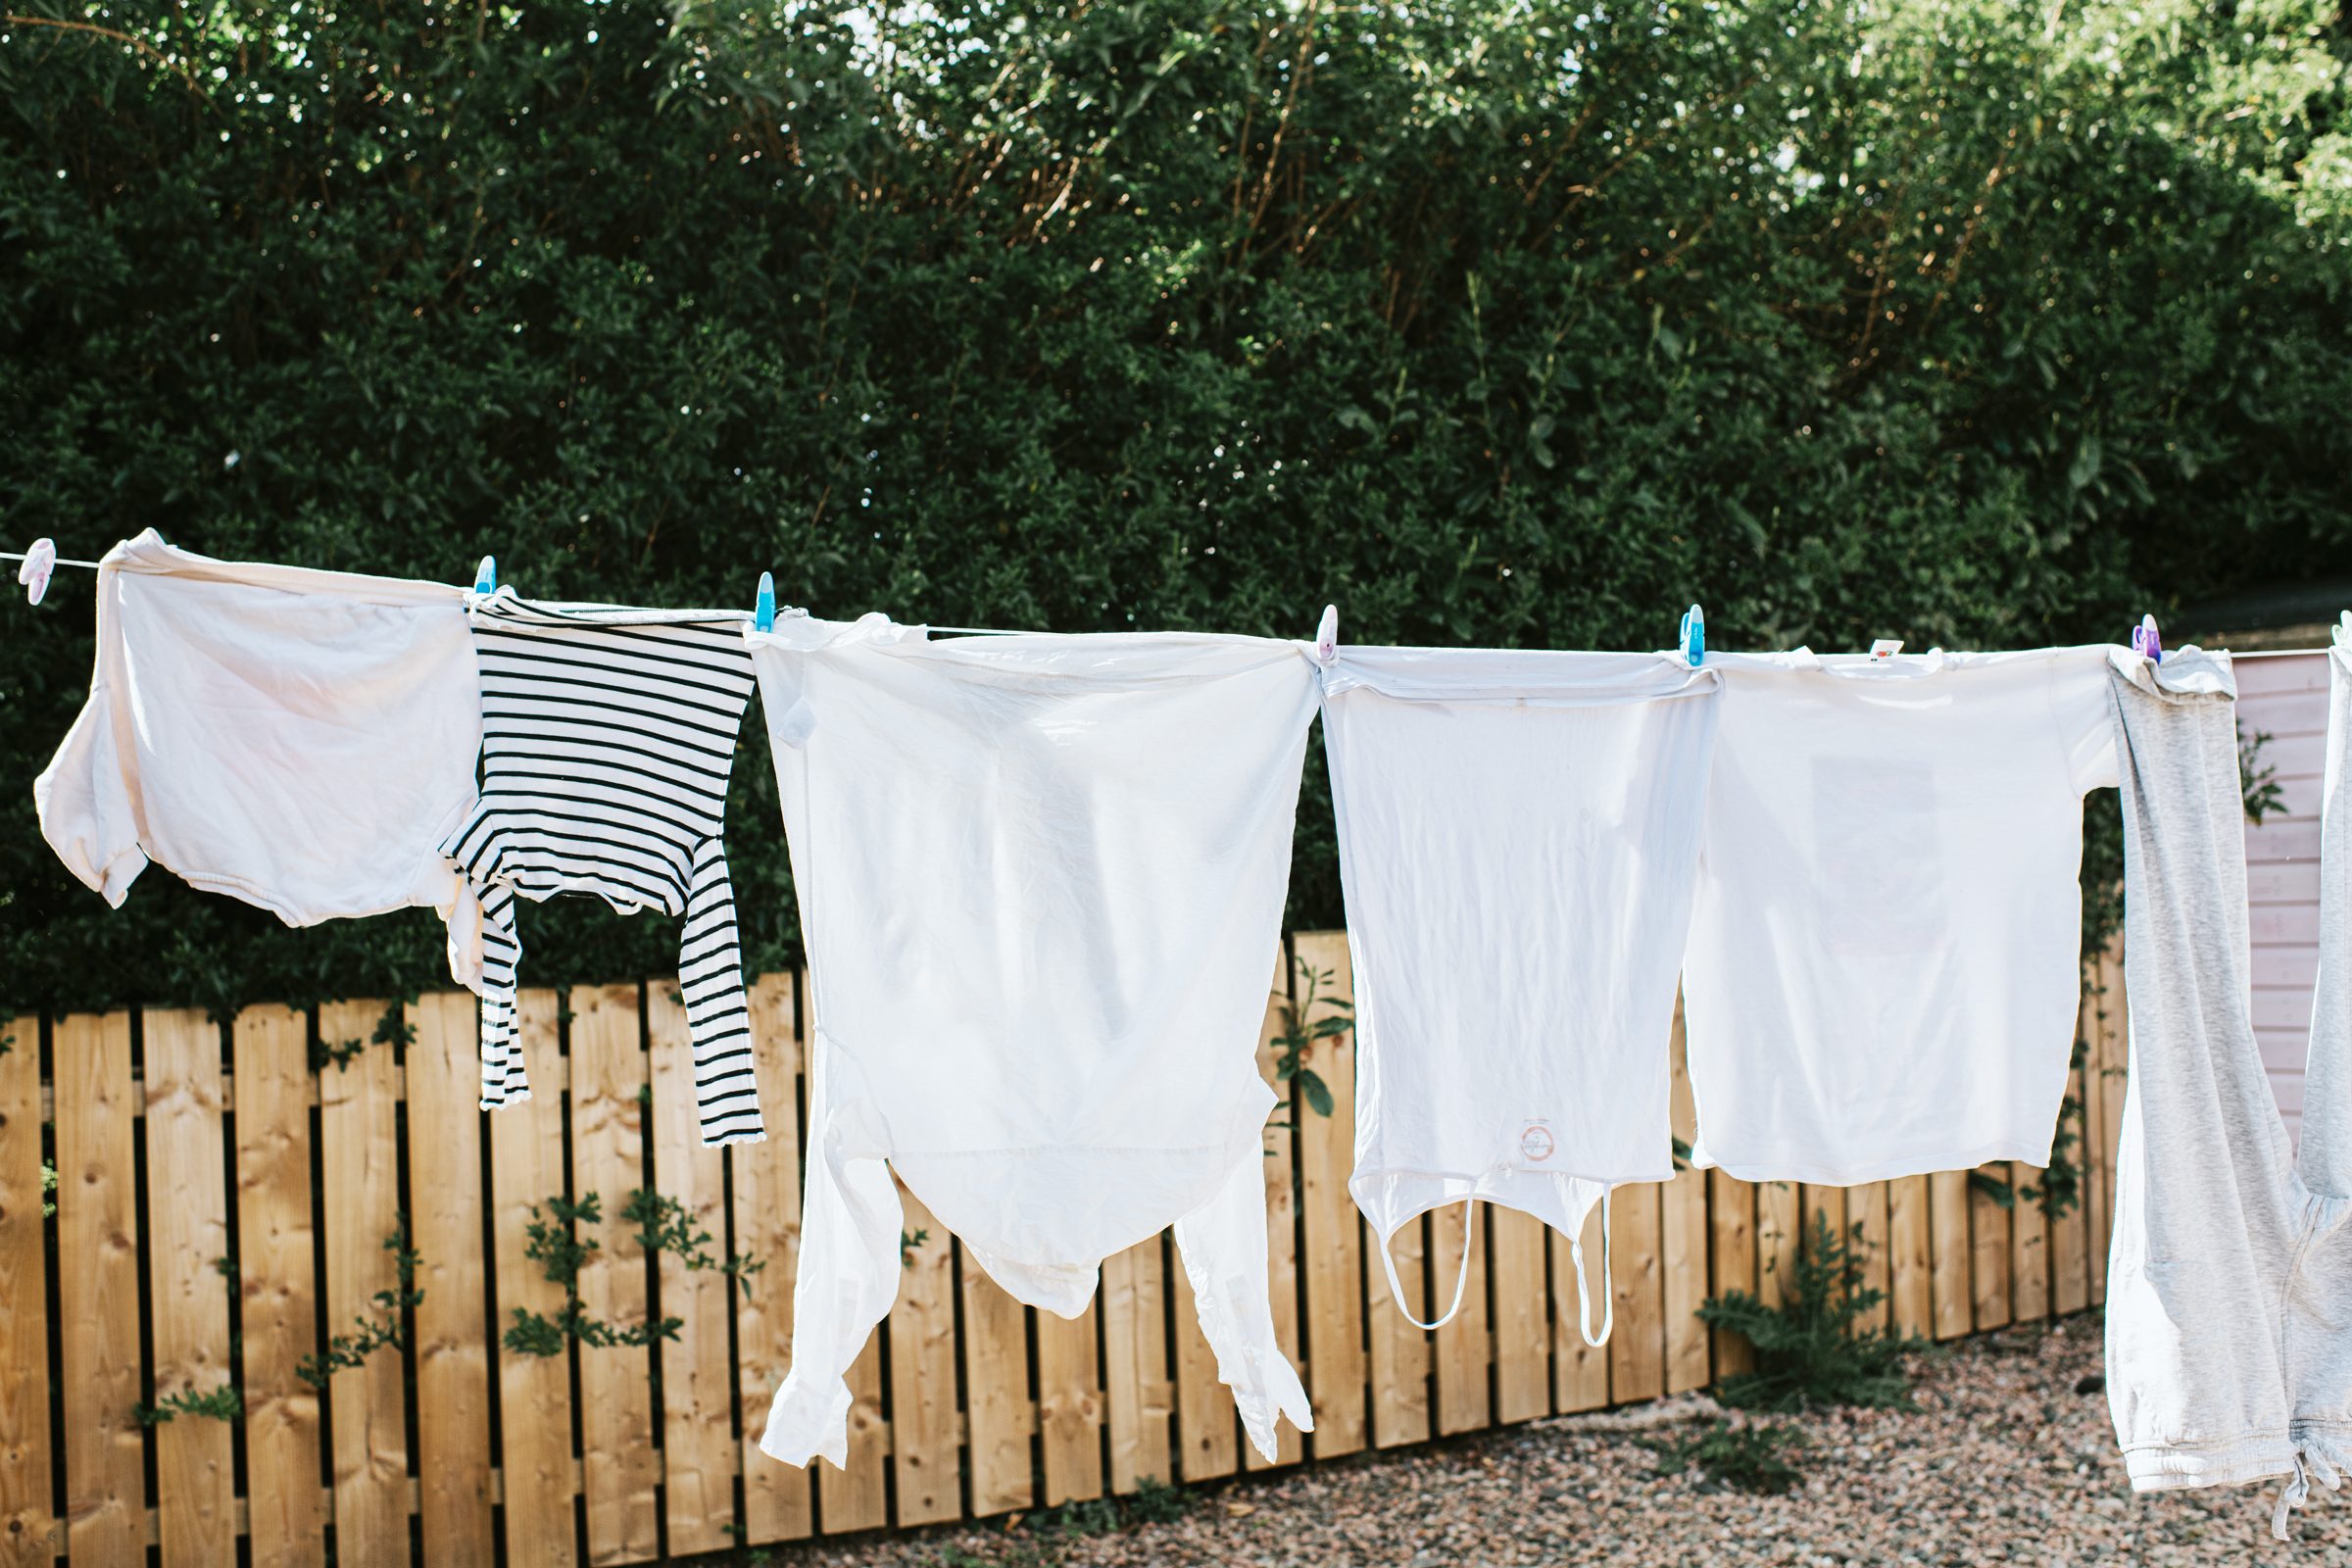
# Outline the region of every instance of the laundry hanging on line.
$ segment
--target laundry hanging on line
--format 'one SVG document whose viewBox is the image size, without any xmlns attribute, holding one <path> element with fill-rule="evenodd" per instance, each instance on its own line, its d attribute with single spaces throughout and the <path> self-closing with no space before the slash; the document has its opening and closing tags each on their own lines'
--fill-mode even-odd
<svg viewBox="0 0 2352 1568">
<path fill-rule="evenodd" d="M 1395 1299 L 1412 1321 L 1389 1248 L 1396 1231 L 1430 1209 L 1482 1199 L 1535 1215 L 1568 1239 L 1585 1341 L 1603 1344 L 1613 1321 L 1606 1200 L 1613 1186 L 1672 1178 L 1668 1039 L 1698 855 L 1701 815 L 1721 699 L 1721 673 L 1674 655 L 1336 647 L 1321 662 L 1323 713 L 1351 956 L 1356 1071 L 1354 1198 L 1370 1226 Z M 1596 1329 L 1583 1245 L 1585 1218 L 1603 1204 L 1599 1323 Z M 1472 1267 L 1467 1245 L 1446 1305 L 1432 1303 L 1431 1328 L 1457 1312 Z"/>
<path fill-rule="evenodd" d="M 723 859 L 723 791 L 755 671 L 772 735 L 809 956 L 811 1138 L 796 1359 L 763 1443 L 779 1458 L 840 1457 L 845 1369 L 897 1288 L 897 1174 L 1017 1298 L 1068 1314 L 1084 1306 L 1102 1257 L 1172 1223 L 1212 1344 L 1256 1446 L 1312 1417 L 1268 1315 L 1259 1127 L 1272 1099 L 1253 1064 L 1307 723 L 1320 697 L 1330 747 L 1355 973 L 1361 1074 L 1355 1197 L 1383 1239 L 1415 1213 L 1479 1197 L 1525 1208 L 1571 1233 L 1614 1183 L 1664 1178 L 1666 1022 L 1678 968 L 1687 987 L 1699 1158 L 1752 1179 L 1856 1182 L 1998 1158 L 2045 1161 L 2072 1038 L 2082 795 L 2125 784 L 2134 1027 L 2109 1319 L 2110 1390 L 2134 1485 L 2154 1489 L 2287 1476 L 2280 1513 L 2352 1460 L 2351 1354 L 2324 1304 L 2352 1292 L 2352 832 L 2336 800 L 2352 736 L 2352 651 L 2334 653 L 2320 975 L 2301 1167 L 2291 1164 L 2243 1010 L 2244 883 L 2229 656 L 2159 645 L 1914 657 L 1521 654 L 1160 634 L 932 641 L 919 626 L 529 603 L 439 585 L 206 560 L 146 534 L 111 552 L 100 573 L 99 650 L 88 703 L 35 790 L 44 834 L 74 873 L 117 905 L 149 862 L 302 922 L 429 904 L 452 922 L 452 972 L 485 993 L 485 1104 L 525 1090 L 499 1024 L 516 955 L 511 901 L 571 890 L 678 914 L 707 1140 L 758 1136 L 757 1097 L 735 1091 L 741 985 Z"/>
<path fill-rule="evenodd" d="M 107 553 L 98 569 L 95 665 L 87 702 L 33 790 L 41 832 L 71 872 L 119 907 L 145 867 L 158 863 L 195 886 L 270 909 L 291 927 L 428 906 L 453 922 L 452 970 L 462 980 L 479 969 L 466 888 L 438 846 L 472 806 L 480 728 L 477 675 L 461 588 L 433 583 L 216 560 L 169 546 L 152 528 Z"/>
<path fill-rule="evenodd" d="M 2116 782 L 2104 647 L 2010 653 L 1819 657 L 1809 653 L 1709 656 L 1726 682 L 1684 979 L 1688 1061 L 1698 1125 L 1691 1161 L 1747 1180 L 1851 1185 L 2010 1159 L 2046 1167 L 2070 1063 L 2081 995 L 2079 876 L 2083 795 Z"/>
<path fill-rule="evenodd" d="M 1315 670 L 1299 643 L 1187 634 L 1034 635 L 943 642 L 872 615 L 851 627 L 788 616 L 769 634 L 746 630 L 759 669 L 809 959 L 809 1144 L 790 1373 L 772 1403 L 760 1446 L 785 1462 L 846 1461 L 850 1365 L 894 1299 L 902 1273 L 897 1177 L 1016 1300 L 1075 1318 L 1095 1293 L 1102 1260 L 1171 1227 L 1207 1343 L 1254 1447 L 1271 1461 L 1279 1418 L 1310 1431 L 1308 1399 L 1277 1338 L 1269 1298 L 1263 1127 L 1276 1100 L 1255 1063 L 1272 958 L 1278 950 L 1301 763 L 1314 708 Z"/>
</svg>

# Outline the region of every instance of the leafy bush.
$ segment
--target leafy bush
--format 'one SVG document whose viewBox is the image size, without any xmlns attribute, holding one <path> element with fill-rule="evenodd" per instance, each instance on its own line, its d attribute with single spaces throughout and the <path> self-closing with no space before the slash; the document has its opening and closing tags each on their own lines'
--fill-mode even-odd
<svg viewBox="0 0 2352 1568">
<path fill-rule="evenodd" d="M 616 0 L 594 6 L 126 8 L 102 0 L 21 0 L 0 45 L 0 535 L 88 556 L 150 523 L 196 550 L 464 581 L 485 551 L 528 594 L 748 606 L 759 569 L 817 612 L 1075 630 L 1192 626 L 1304 637 L 1329 599 L 1350 640 L 1656 648 L 1697 599 L 1720 646 L 2008 645 L 2118 635 L 2139 610 L 2339 556 L 2352 522 L 2345 30 L 2332 0 L 2230 8 L 2022 8 L 2003 0 L 1882 4 L 1470 1 L 1335 10 L 1265 0 L 1025 1 L 881 8 L 760 0 Z M 428 913 L 298 929 L 152 873 L 111 913 L 31 834 L 25 797 L 87 685 L 90 598 L 69 575 L 43 611 L 12 610 L 0 662 L 0 789 L 20 813 L 0 847 L 0 1007 L 391 997 L 445 983 Z M 729 833 L 750 968 L 791 961 L 799 945 L 763 733 L 755 720 L 733 773 Z M 528 912 L 531 984 L 672 972 L 675 926 L 568 899 Z M 1309 763 L 1292 924 L 1340 918 L 1327 790 Z"/>
<path fill-rule="evenodd" d="M 1784 1455 L 1806 1445 L 1804 1434 L 1794 1427 L 1765 1422 L 1739 1423 L 1718 1419 L 1706 1423 L 1695 1432 L 1670 1438 L 1638 1440 L 1658 1454 L 1657 1472 L 1663 1476 L 1697 1471 L 1703 1479 L 1743 1491 L 1766 1494 L 1786 1494 L 1800 1482 L 1803 1476 Z"/>
<path fill-rule="evenodd" d="M 1779 1306 L 1768 1306 L 1752 1294 L 1735 1291 L 1703 1302 L 1697 1315 L 1709 1325 L 1742 1334 L 1754 1348 L 1755 1370 L 1724 1378 L 1715 1391 L 1721 1402 L 1735 1407 L 1782 1412 L 1839 1405 L 1879 1408 L 1910 1407 L 1912 1401 L 1903 1357 L 1927 1346 L 1917 1339 L 1859 1326 L 1885 1302 L 1885 1293 L 1862 1286 L 1859 1226 L 1850 1237 L 1839 1237 L 1818 1212 L 1812 1230 L 1796 1257 Z"/>
</svg>

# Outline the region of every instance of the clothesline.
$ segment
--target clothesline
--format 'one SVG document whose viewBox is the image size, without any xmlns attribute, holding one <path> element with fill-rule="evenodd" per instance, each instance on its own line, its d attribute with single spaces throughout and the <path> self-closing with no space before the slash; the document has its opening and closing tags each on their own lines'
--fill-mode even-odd
<svg viewBox="0 0 2352 1568">
<path fill-rule="evenodd" d="M 927 624 L 926 631 L 951 635 L 989 636 L 1015 636 L 1028 634 L 1013 628 L 984 628 L 932 624 Z M 2306 657 L 2326 653 L 2325 648 L 2292 648 L 2232 653 L 2232 660 L 2238 662 L 2249 660 L 2285 657 Z M 60 557 L 54 559 L 53 565 L 98 570 L 101 563 Z M 714 618 L 738 618 L 749 621 L 755 618 L 754 612 L 714 612 Z M 0 559 L 21 562 L 29 559 L 24 553 L 0 551 Z"/>
</svg>

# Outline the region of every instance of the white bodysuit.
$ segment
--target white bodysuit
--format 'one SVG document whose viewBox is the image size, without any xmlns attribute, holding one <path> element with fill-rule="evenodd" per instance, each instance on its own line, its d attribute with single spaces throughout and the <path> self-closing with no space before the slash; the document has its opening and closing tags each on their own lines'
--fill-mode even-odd
<svg viewBox="0 0 2352 1568">
<path fill-rule="evenodd" d="M 1670 1038 L 1677 980 L 1691 903 L 1721 678 L 1673 655 L 1341 647 L 1325 668 L 1323 710 L 1351 949 L 1357 1077 L 1355 1167 L 1349 1188 L 1379 1240 L 1393 1289 L 1387 1242 L 1408 1220 L 1447 1202 L 1484 1199 L 1534 1214 L 1571 1239 L 1587 1341 L 1595 1339 L 1580 1250 L 1584 1218 L 1614 1185 L 1671 1179 Z"/>
<path fill-rule="evenodd" d="M 269 908 L 292 927 L 424 905 L 453 916 L 453 971 L 478 974 L 478 922 L 439 843 L 473 805 L 481 722 L 476 668 L 461 588 L 426 582 L 215 560 L 169 546 L 152 529 L 110 550 L 99 568 L 95 669 L 88 701 L 33 790 L 43 835 L 71 870 L 117 907 L 151 860 L 204 889 Z"/>
<path fill-rule="evenodd" d="M 1101 1260 L 1173 1226 L 1203 1329 L 1255 1446 L 1271 1458 L 1279 1414 L 1310 1428 L 1305 1393 L 1276 1341 L 1268 1294 L 1261 1129 L 1275 1099 L 1255 1066 L 1269 956 L 1279 942 L 1305 732 L 1315 710 L 1315 671 L 1301 644 L 1197 635 L 991 636 L 938 642 L 873 615 L 852 627 L 787 615 L 770 635 L 748 630 L 768 720 L 808 956 L 811 1008 L 808 1171 L 791 1370 L 772 1406 L 760 1446 L 786 1463 L 846 1458 L 847 1370 L 895 1297 L 902 1269 L 897 1173 L 997 1282 L 1022 1301 L 1074 1318 L 1095 1292 Z"/>
<path fill-rule="evenodd" d="M 2009 653 L 1818 657 L 1808 653 L 1706 656 L 1725 680 L 1697 894 L 1684 974 L 1689 1069 L 1698 1117 L 1693 1161 L 1744 1179 L 1854 1184 L 2014 1159 L 2046 1166 L 2067 1078 L 2080 1002 L 2080 867 L 2082 795 L 2117 778 L 2104 647 Z"/>
</svg>

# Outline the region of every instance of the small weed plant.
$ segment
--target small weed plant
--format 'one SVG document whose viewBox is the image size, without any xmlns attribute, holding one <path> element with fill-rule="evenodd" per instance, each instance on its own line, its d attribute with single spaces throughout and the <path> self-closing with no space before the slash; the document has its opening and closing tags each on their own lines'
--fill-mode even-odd
<svg viewBox="0 0 2352 1568">
<path fill-rule="evenodd" d="M 1658 1454 L 1658 1475 L 1697 1474 L 1702 1481 L 1759 1494 L 1778 1494 L 1789 1491 L 1801 1481 L 1801 1473 L 1788 1461 L 1788 1452 L 1805 1446 L 1804 1433 L 1789 1425 L 1767 1422 L 1739 1424 L 1717 1418 L 1699 1430 L 1672 1438 L 1640 1440 L 1642 1446 Z"/>
<path fill-rule="evenodd" d="M 1732 1292 L 1704 1302 L 1698 1314 L 1708 1325 L 1744 1335 L 1754 1348 L 1755 1369 L 1724 1379 L 1715 1392 L 1723 1403 L 1740 1408 L 1783 1412 L 1840 1405 L 1876 1408 L 1909 1408 L 1912 1401 L 1903 1357 L 1928 1347 L 1918 1339 L 1859 1326 L 1885 1302 L 1885 1292 L 1863 1287 L 1860 1228 L 1842 1238 L 1818 1213 L 1806 1246 L 1800 1250 L 1779 1306 L 1768 1306 L 1748 1292 Z"/>
</svg>

